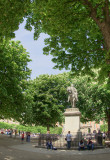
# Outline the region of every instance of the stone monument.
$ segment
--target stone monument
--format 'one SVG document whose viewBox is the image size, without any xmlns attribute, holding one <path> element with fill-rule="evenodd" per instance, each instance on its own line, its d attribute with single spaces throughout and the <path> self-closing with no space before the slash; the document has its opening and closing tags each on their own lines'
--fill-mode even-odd
<svg viewBox="0 0 110 160">
<path fill-rule="evenodd" d="M 71 86 L 67 87 L 68 98 L 68 102 L 72 103 L 71 104 L 71 107 L 73 108 L 67 108 L 64 113 L 65 119 L 65 123 L 63 135 L 65 135 L 69 132 L 67 131 L 70 131 L 74 138 L 78 139 L 79 140 L 80 140 L 82 136 L 82 132 L 80 132 L 80 118 L 81 114 L 78 108 L 76 108 L 76 103 L 78 100 L 78 95 L 77 90 L 74 86 L 73 83 Z"/>
</svg>

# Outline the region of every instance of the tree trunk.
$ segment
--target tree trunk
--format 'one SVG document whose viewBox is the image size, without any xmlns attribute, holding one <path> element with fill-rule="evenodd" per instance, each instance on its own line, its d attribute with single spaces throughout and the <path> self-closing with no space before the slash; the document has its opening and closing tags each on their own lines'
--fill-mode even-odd
<svg viewBox="0 0 110 160">
<path fill-rule="evenodd" d="M 101 23 L 98 23 L 98 25 L 102 33 L 104 39 L 106 50 L 109 51 L 110 49 L 110 28 L 109 24 L 108 24 L 105 22 Z M 110 55 L 109 56 L 110 58 Z"/>
<path fill-rule="evenodd" d="M 83 0 L 82 2 L 87 8 L 88 11 L 88 7 L 90 12 L 89 13 L 90 15 L 89 16 L 95 21 L 99 28 L 101 32 L 105 43 L 103 44 L 106 46 L 104 46 L 107 53 L 105 58 L 105 62 L 106 62 L 108 69 L 110 66 L 110 15 L 109 4 L 109 0 L 105 0 L 103 3 L 103 6 L 101 6 L 101 3 L 97 4 L 95 5 L 97 6 L 93 6 L 91 2 L 92 1 L 87 0 Z M 109 139 L 110 137 L 110 109 L 109 107 L 107 115 L 108 119 L 108 127 Z M 101 17 L 97 15 L 97 10 L 100 5 L 101 9 L 100 11 L 102 12 L 103 20 Z M 108 78 L 109 76 L 108 85 L 108 90 L 110 90 L 110 86 L 109 88 L 110 82 L 110 70 L 108 70 Z"/>
<path fill-rule="evenodd" d="M 108 114 L 108 136 L 110 140 L 110 111 Z M 110 110 L 110 109 L 109 108 L 109 110 Z"/>
<path fill-rule="evenodd" d="M 50 132 L 50 127 L 51 126 L 47 125 L 47 132 Z"/>
<path fill-rule="evenodd" d="M 110 24 L 109 9 L 106 13 L 106 16 L 105 21 L 101 22 L 101 20 L 99 20 L 96 16 L 96 10 L 90 10 L 93 11 L 91 15 L 91 16 L 96 23 L 98 25 L 101 32 L 103 36 L 105 44 L 104 45 L 106 46 L 104 46 L 107 52 L 106 54 L 105 61 L 107 65 L 108 69 L 110 66 Z M 108 136 L 110 140 L 110 107 L 108 110 L 107 116 L 108 114 L 107 118 L 108 116 Z M 110 82 L 110 70 L 108 70 L 108 78 L 109 76 L 108 85 L 108 90 L 110 90 L 110 86 L 109 88 Z"/>
</svg>

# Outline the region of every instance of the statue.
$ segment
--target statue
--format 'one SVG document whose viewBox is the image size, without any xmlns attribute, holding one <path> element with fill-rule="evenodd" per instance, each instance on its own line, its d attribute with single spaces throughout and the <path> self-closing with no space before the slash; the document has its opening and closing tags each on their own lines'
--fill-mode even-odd
<svg viewBox="0 0 110 160">
<path fill-rule="evenodd" d="M 68 103 L 70 101 L 72 108 L 75 108 L 76 106 L 76 101 L 78 101 L 78 97 L 77 90 L 73 85 L 73 83 L 71 86 L 67 87 L 68 97 Z"/>
</svg>

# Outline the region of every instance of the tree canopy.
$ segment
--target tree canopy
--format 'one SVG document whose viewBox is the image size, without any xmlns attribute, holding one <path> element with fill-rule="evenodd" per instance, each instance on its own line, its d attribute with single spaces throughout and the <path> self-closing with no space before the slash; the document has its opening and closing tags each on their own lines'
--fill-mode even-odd
<svg viewBox="0 0 110 160">
<path fill-rule="evenodd" d="M 31 13 L 27 17 L 27 21 L 26 28 L 30 30 L 32 29 L 32 26 L 34 26 L 34 39 L 38 38 L 39 35 L 42 31 L 50 35 L 50 38 L 45 40 L 45 44 L 48 46 L 44 48 L 44 54 L 48 55 L 49 54 L 53 55 L 52 61 L 56 63 L 55 68 L 60 68 L 58 69 L 66 68 L 66 69 L 70 68 L 72 72 L 78 74 L 79 72 L 92 74 L 92 68 L 101 68 L 100 75 L 104 78 L 109 75 L 110 67 L 109 61 L 110 55 L 109 56 L 110 42 L 110 28 L 109 24 L 110 20 L 109 14 L 110 8 L 110 4 L 109 0 L 79 0 L 70 1 L 68 0 L 47 0 L 49 1 L 42 0 L 42 2 L 39 0 L 35 0 L 32 7 Z"/>
<path fill-rule="evenodd" d="M 15 42 L 13 41 L 9 41 L 3 40 L 3 43 L 0 44 L 0 118 L 8 118 L 13 117 L 11 118 L 16 118 L 20 116 L 24 101 L 24 94 L 23 92 L 25 91 L 27 84 L 26 80 L 30 77 L 31 70 L 27 67 L 27 63 L 30 62 L 29 54 L 26 51 L 20 43 L 19 41 Z"/>
<path fill-rule="evenodd" d="M 70 103 L 67 102 L 67 95 L 68 97 L 67 90 L 67 86 L 71 86 L 69 85 L 73 83 L 78 92 L 78 101 L 76 107 L 78 107 L 81 113 L 81 122 L 94 121 L 98 121 L 103 120 L 107 122 L 109 127 L 108 115 L 109 117 L 109 105 L 110 101 L 109 96 L 110 98 L 110 93 L 107 87 L 107 81 L 102 85 L 103 84 L 98 85 L 97 77 L 98 75 L 96 70 L 94 73 L 96 78 L 85 75 L 87 76 L 78 76 L 72 77 L 71 78 L 70 73 L 65 73 L 57 75 L 41 75 L 34 80 L 30 80 L 28 83 L 28 87 L 25 91 L 25 95 L 27 103 L 24 106 L 24 110 L 22 113 L 21 119 L 21 123 L 26 124 L 32 124 L 45 126 L 49 129 L 50 126 L 55 126 L 56 122 L 64 122 L 63 119 L 64 118 L 63 114 L 66 108 L 71 107 Z"/>
<path fill-rule="evenodd" d="M 99 80 L 103 80 L 102 83 L 107 77 L 108 79 L 107 86 L 107 90 L 110 91 L 110 1 L 108 0 L 72 0 L 74 1 L 66 0 L 42 0 L 42 2 L 39 0 L 35 0 L 32 5 L 31 15 L 29 12 L 27 18 L 26 29 L 31 30 L 34 25 L 34 37 L 36 40 L 41 32 L 49 34 L 51 38 L 46 39 L 45 42 L 46 46 L 43 50 L 45 55 L 51 54 L 53 57 L 52 61 L 56 63 L 55 68 L 63 69 L 61 68 L 70 69 L 75 75 L 82 74 L 87 74 L 94 75 L 93 68 L 99 69 Z M 108 121 L 110 124 L 110 109 L 109 104 L 108 109 Z M 110 132 L 110 126 L 109 129 Z"/>
<path fill-rule="evenodd" d="M 87 74 L 94 75 L 93 68 L 98 68 L 99 74 L 99 79 L 108 80 L 107 85 L 103 85 L 98 87 L 98 85 L 88 84 L 87 92 L 89 96 L 85 97 L 84 102 L 90 103 L 90 109 L 87 104 L 87 106 L 82 108 L 82 111 L 87 108 L 87 112 L 85 113 L 95 112 L 93 108 L 97 104 L 96 108 L 97 113 L 101 113 L 104 109 L 104 108 L 98 112 L 102 103 L 99 101 L 97 102 L 97 97 L 101 98 L 105 107 L 106 115 L 108 117 L 109 127 L 110 132 L 110 110 L 108 98 L 109 93 L 110 89 L 110 0 L 75 0 L 71 1 L 67 0 L 41 0 L 26 0 L 28 1 L 21 0 L 17 1 L 11 0 L 1 0 L 0 3 L 1 14 L 0 15 L 0 39 L 2 43 L 0 43 L 1 61 L 1 83 L 2 87 L 0 88 L 2 91 L 0 97 L 1 113 L 4 115 L 13 115 L 11 111 L 13 110 L 13 114 L 16 108 L 11 107 L 16 103 L 19 107 L 23 98 L 23 91 L 25 87 L 24 83 L 26 79 L 30 72 L 27 67 L 28 60 L 25 54 L 21 55 L 22 51 L 25 52 L 24 50 L 18 47 L 18 44 L 4 41 L 4 37 L 6 39 L 14 37 L 14 31 L 18 29 L 20 24 L 23 20 L 23 18 L 27 17 L 27 20 L 25 28 L 31 31 L 34 26 L 34 39 L 38 38 L 41 32 L 49 34 L 51 36 L 45 40 L 46 47 L 44 49 L 44 54 L 48 55 L 49 54 L 53 55 L 52 61 L 57 65 L 53 68 L 58 68 L 60 69 L 65 68 L 71 70 L 73 74 Z M 12 52 L 16 58 L 16 65 L 13 61 L 7 59 L 12 56 Z M 31 97 L 28 91 L 24 93 L 29 96 L 29 103 L 27 103 L 26 108 L 31 102 Z M 47 103 L 47 97 L 42 94 L 41 97 L 35 96 L 37 98 L 41 98 L 43 97 L 45 102 Z M 14 70 L 12 69 L 18 65 L 20 72 L 16 69 Z M 52 98 L 51 106 L 52 102 L 56 103 L 56 99 Z M 16 95 L 20 95 L 15 97 L 14 90 L 18 91 Z M 42 105 L 41 103 L 36 106 L 40 106 L 42 109 Z M 94 98 L 90 98 L 91 92 Z M 97 103 L 92 103 L 93 99 Z M 7 80 L 3 81 L 5 76 Z M 82 103 L 84 99 L 80 99 Z M 5 62 L 8 64 L 5 67 Z M 15 73 L 12 76 L 12 71 Z M 80 110 L 82 105 L 79 105 Z M 23 55 L 23 63 L 22 61 L 22 57 Z M 94 91 L 98 91 L 95 94 Z M 7 104 L 11 104 L 7 107 Z M 4 113 L 2 112 L 4 107 Z M 18 63 L 18 58 L 19 60 L 20 63 Z M 8 73 L 8 68 L 10 69 Z"/>
<path fill-rule="evenodd" d="M 27 10 L 30 8 L 31 0 L 25 0 L 27 1 L 23 0 L 0 0 L 0 41 L 4 40 L 3 39 L 3 38 L 10 39 L 14 37 L 15 37 L 14 31 L 19 29 L 19 24 L 22 23 L 24 18 L 27 14 Z"/>
<path fill-rule="evenodd" d="M 110 1 L 108 0 L 75 0 L 71 1 L 67 0 L 47 0 L 49 1 L 42 0 L 42 2 L 39 0 L 30 0 L 26 1 L 22 0 L 17 1 L 11 0 L 2 0 L 0 3 L 1 10 L 0 23 L 0 31 L 1 39 L 8 37 L 14 37 L 14 31 L 18 29 L 20 24 L 24 18 L 27 18 L 26 29 L 31 30 L 34 25 L 34 37 L 36 40 L 41 32 L 48 33 L 51 37 L 45 40 L 45 44 L 47 45 L 44 49 L 44 54 L 49 54 L 53 55 L 52 61 L 56 64 L 55 68 L 59 68 L 60 69 L 64 68 L 68 69 L 70 68 L 73 73 L 77 74 L 81 71 L 83 73 L 93 74 L 92 68 L 100 68 L 100 77 L 105 78 L 109 76 L 110 66 L 110 55 L 109 51 L 110 47 L 110 25 L 109 27 L 110 18 L 109 14 L 110 10 Z"/>
<path fill-rule="evenodd" d="M 98 76 L 95 71 L 94 75 L 95 74 L 96 75 L 95 78 L 90 78 L 92 77 L 85 75 L 87 76 L 82 76 L 76 77 L 73 79 L 73 83 L 75 83 L 77 87 L 78 91 L 78 101 L 77 106 L 81 112 L 82 114 L 82 118 L 81 118 L 83 122 L 90 121 L 96 120 L 94 121 L 106 120 L 108 123 L 109 108 L 109 106 L 108 108 L 110 102 L 109 98 L 110 96 L 110 92 L 107 87 L 107 81 L 106 81 L 102 84 L 98 84 L 97 77 Z"/>
<path fill-rule="evenodd" d="M 66 80 L 69 79 L 69 78 L 65 72 L 64 74 L 54 75 L 41 75 L 35 79 L 30 81 L 30 85 L 28 89 L 30 93 L 33 97 L 33 105 L 28 107 L 23 117 L 22 116 L 24 123 L 30 123 L 30 119 L 28 118 L 30 114 L 32 115 L 31 120 L 31 124 L 46 126 L 49 131 L 49 127 L 54 126 L 58 122 L 62 122 L 62 121 L 64 110 L 67 106 L 68 105 L 67 101 L 67 97 L 66 88 L 70 82 Z M 30 109 L 30 112 L 27 111 Z"/>
</svg>

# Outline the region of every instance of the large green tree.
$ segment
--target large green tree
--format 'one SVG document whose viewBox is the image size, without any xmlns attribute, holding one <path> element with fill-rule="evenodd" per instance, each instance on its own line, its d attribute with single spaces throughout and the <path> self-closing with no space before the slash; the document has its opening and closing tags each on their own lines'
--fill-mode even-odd
<svg viewBox="0 0 110 160">
<path fill-rule="evenodd" d="M 29 84 L 28 92 L 33 96 L 33 105 L 28 107 L 23 117 L 22 116 L 24 123 L 30 123 L 30 120 L 28 115 L 32 115 L 31 118 L 31 122 L 32 124 L 46 126 L 48 131 L 51 126 L 53 127 L 58 122 L 62 122 L 63 114 L 64 110 L 67 106 L 68 105 L 67 100 L 67 94 L 66 89 L 67 87 L 70 83 L 69 79 L 66 73 L 62 74 L 56 75 L 41 75 L 35 79 L 30 81 Z M 30 112 L 28 111 L 30 108 Z"/>
<path fill-rule="evenodd" d="M 108 112 L 108 108 L 110 101 L 109 96 L 110 98 L 110 92 L 107 87 L 107 81 L 106 81 L 102 84 L 98 84 L 97 77 L 98 76 L 95 72 L 94 74 L 96 74 L 95 80 L 93 77 L 87 76 L 78 76 L 73 79 L 73 83 L 75 84 L 78 91 L 78 99 L 77 106 L 81 112 L 82 113 L 82 117 L 81 118 L 82 122 L 91 121 L 98 121 L 103 120 L 105 119 L 108 123 L 108 121 L 107 117 L 109 113 Z"/>
<path fill-rule="evenodd" d="M 107 87 L 110 91 L 110 1 L 108 0 L 70 0 L 47 0 L 49 1 L 44 0 L 40 1 L 41 0 L 35 0 L 33 3 L 31 14 L 29 12 L 29 16 L 27 16 L 27 21 L 26 28 L 30 30 L 32 29 L 32 26 L 34 26 L 34 38 L 37 39 L 40 33 L 44 32 L 50 35 L 50 38 L 45 40 L 45 44 L 47 45 L 44 49 L 44 54 L 49 54 L 53 55 L 53 60 L 56 64 L 55 68 L 59 68 L 60 69 L 64 68 L 69 69 L 69 67 L 74 74 L 82 73 L 93 74 L 93 68 L 99 68 L 99 78 L 105 80 L 108 76 L 108 85 Z M 109 104 L 107 109 L 108 113 L 108 118 L 109 126 L 108 130 L 110 131 L 110 106 Z"/>
<path fill-rule="evenodd" d="M 110 3 L 109 0 L 101 0 L 103 1 L 97 0 L 75 0 L 71 1 L 67 0 L 52 0 L 54 1 L 48 0 L 49 1 L 42 0 L 42 2 L 39 0 L 35 0 L 33 4 L 33 9 L 27 18 L 26 28 L 30 30 L 32 29 L 32 26 L 34 26 L 34 39 L 38 38 L 39 34 L 42 32 L 48 33 L 51 37 L 45 41 L 48 46 L 44 50 L 44 54 L 52 54 L 54 58 L 53 59 L 54 62 L 57 63 L 56 67 L 60 68 L 64 68 L 68 69 L 70 67 L 72 71 L 77 73 L 81 71 L 86 73 L 92 72 L 92 68 L 95 67 L 105 69 L 103 76 L 107 76 L 110 68 L 109 63 L 110 54 L 109 56 L 110 42 L 110 33 L 109 23 L 110 19 L 109 14 L 109 7 Z"/>
<path fill-rule="evenodd" d="M 110 95 L 110 90 L 108 88 L 107 80 L 101 84 L 98 83 L 97 78 L 97 74 L 95 78 L 96 79 L 86 76 L 77 78 L 76 84 L 78 89 L 79 96 L 78 96 L 79 101 L 78 101 L 77 105 L 82 114 L 81 119 L 82 122 L 93 121 L 99 122 L 101 120 L 105 122 L 106 121 L 108 125 L 108 129 L 109 129 L 110 125 L 108 117 L 109 117 L 109 113 Z"/>
<path fill-rule="evenodd" d="M 109 14 L 110 10 L 110 0 L 70 0 L 72 1 L 66 0 L 47 0 L 49 1 L 44 0 L 40 1 L 40 0 L 27 1 L 21 0 L 17 1 L 11 0 L 4 0 L 6 1 L 1 0 L 0 3 L 1 10 L 0 23 L 0 35 L 1 39 L 10 37 L 14 37 L 13 32 L 18 29 L 19 24 L 23 21 L 23 17 L 27 16 L 27 20 L 26 29 L 31 30 L 34 25 L 34 38 L 37 39 L 40 33 L 44 32 L 50 35 L 50 38 L 45 40 L 45 44 L 47 45 L 44 49 L 44 54 L 49 54 L 53 55 L 53 60 L 56 64 L 55 68 L 60 68 L 58 69 L 66 68 L 66 69 L 70 68 L 73 73 L 77 74 L 81 72 L 81 74 L 84 73 L 93 74 L 93 68 L 99 68 L 99 77 L 104 79 L 108 76 L 108 85 L 105 87 L 108 95 L 110 88 L 110 29 L 110 18 Z M 107 116 L 109 124 L 109 131 L 110 129 L 110 105 L 108 105 L 107 110 Z"/>
<path fill-rule="evenodd" d="M 31 71 L 27 66 L 28 62 L 30 62 L 29 54 L 26 51 L 20 43 L 19 41 L 15 42 L 13 41 L 9 41 L 3 40 L 3 43 L 0 44 L 0 118 L 10 118 L 10 117 L 15 119 L 19 118 L 20 114 L 22 113 L 23 105 L 25 101 L 25 96 L 23 92 L 24 92 L 27 86 L 27 80 L 30 76 Z"/>
<path fill-rule="evenodd" d="M 67 86 L 69 86 L 71 82 L 72 83 L 73 83 L 78 92 L 78 101 L 76 106 L 78 107 L 81 112 L 81 121 L 84 122 L 91 121 L 95 121 L 106 120 L 107 123 L 108 121 L 107 117 L 108 115 L 108 106 L 110 102 L 110 93 L 107 88 L 107 81 L 102 85 L 103 84 L 98 85 L 97 77 L 98 75 L 96 71 L 93 73 L 96 75 L 94 80 L 94 77 L 87 76 L 76 76 L 72 78 L 69 73 L 65 73 L 57 75 L 42 75 L 38 77 L 34 80 L 29 81 L 27 90 L 25 90 L 26 97 L 27 99 L 27 103 L 24 108 L 26 109 L 22 112 L 24 112 L 22 115 L 21 122 L 25 124 L 31 124 L 47 126 L 49 130 L 49 126 L 53 126 L 55 125 L 57 121 L 62 122 L 62 116 L 65 108 L 70 107 L 71 107 L 70 103 L 67 102 Z"/>
</svg>

